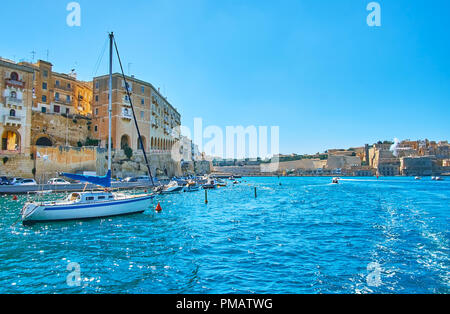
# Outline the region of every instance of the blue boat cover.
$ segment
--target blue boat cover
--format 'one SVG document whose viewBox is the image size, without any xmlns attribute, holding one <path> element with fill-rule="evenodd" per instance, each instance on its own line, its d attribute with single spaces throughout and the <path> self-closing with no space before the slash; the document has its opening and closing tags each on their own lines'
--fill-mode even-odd
<svg viewBox="0 0 450 314">
<path fill-rule="evenodd" d="M 62 173 L 62 175 L 70 179 L 77 180 L 82 182 L 86 182 L 104 187 L 111 187 L 111 170 L 109 170 L 106 176 L 97 176 L 81 175 L 66 173 Z"/>
</svg>

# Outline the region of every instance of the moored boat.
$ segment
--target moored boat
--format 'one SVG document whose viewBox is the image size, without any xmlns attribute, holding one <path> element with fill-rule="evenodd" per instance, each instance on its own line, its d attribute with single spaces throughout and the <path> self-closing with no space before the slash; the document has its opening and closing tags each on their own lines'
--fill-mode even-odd
<svg viewBox="0 0 450 314">
<path fill-rule="evenodd" d="M 193 181 L 189 181 L 185 187 L 184 188 L 184 192 L 193 192 L 198 191 L 200 190 L 200 186 L 197 182 Z"/>
<path fill-rule="evenodd" d="M 149 202 L 155 195 L 149 194 L 134 195 L 119 193 L 114 193 L 108 190 L 112 184 L 111 176 L 112 160 L 112 153 L 111 149 L 112 145 L 111 129 L 112 113 L 112 74 L 113 46 L 115 42 L 113 33 L 109 33 L 110 51 L 109 58 L 109 93 L 108 116 L 109 120 L 108 137 L 108 170 L 106 176 L 95 176 L 64 173 L 62 175 L 70 179 L 93 184 L 105 188 L 105 191 L 95 192 L 82 192 L 69 194 L 64 200 L 53 202 L 27 202 L 21 211 L 21 218 L 23 223 L 50 221 L 73 220 L 96 218 L 138 213 L 143 212 L 150 206 Z M 145 151 L 143 151 L 152 185 L 153 185 L 153 180 Z M 135 118 L 135 124 L 140 140 L 141 147 L 144 147 L 137 123 Z M 128 98 L 134 115 L 134 111 L 129 91 L 127 87 Z M 123 78 L 127 86 L 126 79 L 122 69 Z"/>
<path fill-rule="evenodd" d="M 169 194 L 182 192 L 184 190 L 184 186 L 179 184 L 177 181 L 171 181 L 169 184 L 164 186 L 157 191 L 161 194 Z"/>
<path fill-rule="evenodd" d="M 21 212 L 21 216 L 23 223 L 51 221 L 73 220 L 116 216 L 129 214 L 140 213 L 144 212 L 149 206 L 149 201 L 155 196 L 150 194 L 136 195 L 127 195 L 122 193 L 104 192 L 82 192 L 80 193 L 72 193 L 64 200 L 57 202 L 31 202 L 26 204 Z"/>
</svg>

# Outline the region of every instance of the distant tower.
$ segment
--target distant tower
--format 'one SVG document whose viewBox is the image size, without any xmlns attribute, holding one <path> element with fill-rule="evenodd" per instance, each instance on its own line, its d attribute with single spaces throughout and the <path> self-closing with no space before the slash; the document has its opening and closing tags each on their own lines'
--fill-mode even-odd
<svg viewBox="0 0 450 314">
<path fill-rule="evenodd" d="M 370 165 L 369 158 L 369 146 L 367 143 L 365 146 L 365 161 L 367 165 Z"/>
</svg>

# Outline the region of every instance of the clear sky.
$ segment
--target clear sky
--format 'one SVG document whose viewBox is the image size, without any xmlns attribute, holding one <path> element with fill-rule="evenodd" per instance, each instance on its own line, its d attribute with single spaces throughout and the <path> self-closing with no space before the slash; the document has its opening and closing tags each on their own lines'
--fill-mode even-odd
<svg viewBox="0 0 450 314">
<path fill-rule="evenodd" d="M 291 1 L 239 0 L 141 0 L 126 1 L 78 0 L 81 7 L 81 27 L 68 27 L 66 21 L 68 0 L 25 0 L 21 1 L 2 1 L 2 39 L 0 43 L 0 57 L 31 61 L 31 51 L 36 51 L 36 59 L 46 59 L 47 51 L 56 71 L 68 72 L 75 67 L 80 79 L 91 80 L 93 76 L 107 73 L 106 54 L 97 73 L 95 67 L 109 31 L 114 31 L 127 73 L 130 62 L 131 74 L 160 88 L 181 114 L 183 124 L 192 127 L 194 117 L 203 117 L 203 124 L 220 126 L 253 125 L 280 126 L 280 149 L 282 153 L 313 153 L 331 148 L 342 148 L 394 138 L 447 140 L 450 136 L 450 1 L 400 0 L 378 1 L 381 6 L 381 28 L 371 28 L 366 24 L 368 0 L 295 0 Z"/>
</svg>

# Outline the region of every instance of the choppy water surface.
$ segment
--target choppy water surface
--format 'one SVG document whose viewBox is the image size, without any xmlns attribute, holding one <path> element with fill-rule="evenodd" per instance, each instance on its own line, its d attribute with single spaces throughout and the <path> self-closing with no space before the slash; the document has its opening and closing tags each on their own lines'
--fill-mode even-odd
<svg viewBox="0 0 450 314">
<path fill-rule="evenodd" d="M 450 179 L 439 183 L 426 178 L 419 182 L 410 178 L 348 179 L 337 185 L 329 185 L 331 178 L 281 178 L 281 187 L 277 178 L 247 178 L 245 183 L 209 192 L 209 205 L 204 205 L 204 191 L 199 192 L 158 197 L 164 211 L 158 214 L 154 212 L 155 200 L 146 213 L 132 216 L 77 222 L 49 223 L 30 226 L 12 225 L 26 199 L 23 195 L 16 203 L 8 196 L 0 197 L 0 293 L 450 293 L 449 234 Z M 70 288 L 65 281 L 69 273 L 67 267 L 70 262 L 80 263 L 82 286 Z M 53 199 L 62 198 L 62 194 L 46 196 Z M 254 198 L 253 186 L 257 186 L 258 198 Z"/>
</svg>

